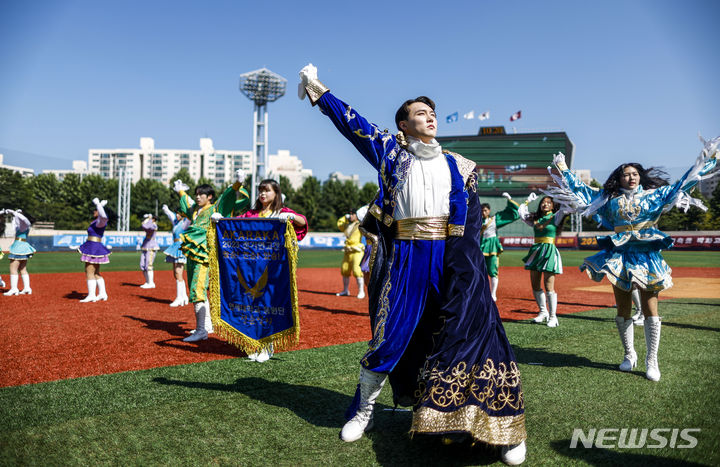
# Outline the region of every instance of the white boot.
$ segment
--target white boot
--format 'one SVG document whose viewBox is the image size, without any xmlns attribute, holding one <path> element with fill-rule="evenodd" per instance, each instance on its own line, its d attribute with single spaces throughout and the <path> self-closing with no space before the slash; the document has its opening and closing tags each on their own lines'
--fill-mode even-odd
<svg viewBox="0 0 720 467">
<path fill-rule="evenodd" d="M 496 296 L 499 281 L 498 277 L 490 277 L 491 293 L 491 294 L 493 301 L 497 301 L 497 294 Z"/>
<path fill-rule="evenodd" d="M 547 305 L 548 309 L 549 317 L 547 324 L 548 327 L 557 327 L 559 324 L 556 314 L 557 306 L 557 292 L 546 292 Z"/>
<path fill-rule="evenodd" d="M 518 465 L 522 464 L 525 460 L 526 456 L 526 448 L 525 441 L 522 441 L 521 443 L 514 445 L 503 446 L 501 450 L 501 458 L 502 462 L 508 465 Z"/>
<path fill-rule="evenodd" d="M 187 305 L 188 302 L 185 289 L 185 284 L 184 280 L 182 281 L 176 281 L 176 296 L 175 301 L 171 302 L 170 307 L 175 307 Z"/>
<path fill-rule="evenodd" d="M 210 305 L 207 299 L 204 302 L 206 312 L 205 317 L 205 325 L 204 329 L 206 330 L 208 334 L 210 334 L 214 333 L 214 330 L 210 313 Z"/>
<path fill-rule="evenodd" d="M 342 276 L 343 282 L 343 286 L 344 288 L 342 292 L 338 293 L 336 293 L 336 296 L 349 296 L 349 285 L 350 277 Z"/>
<path fill-rule="evenodd" d="M 541 323 L 547 319 L 548 319 L 549 315 L 546 304 L 546 297 L 544 292 L 542 290 L 538 291 L 533 291 L 534 296 L 537 304 L 539 308 L 539 314 L 532 320 L 537 323 Z"/>
<path fill-rule="evenodd" d="M 104 278 L 100 277 L 97 281 L 98 292 L 95 301 L 107 301 L 108 297 L 106 290 Z"/>
<path fill-rule="evenodd" d="M 373 422 L 373 410 L 375 402 L 380 393 L 386 379 L 386 374 L 373 372 L 362 367 L 360 373 L 359 381 L 360 385 L 360 400 L 358 409 L 356 415 L 343 426 L 340 437 L 343 441 L 352 442 L 361 438 L 364 432 L 372 428 Z"/>
<path fill-rule="evenodd" d="M 20 295 L 27 294 L 32 294 L 32 290 L 30 286 L 30 281 L 29 274 L 25 273 L 21 275 L 23 283 L 23 288 L 19 293 Z"/>
<path fill-rule="evenodd" d="M 94 279 L 89 279 L 88 281 L 87 279 L 88 295 L 83 299 L 79 301 L 82 303 L 93 302 L 97 299 L 96 294 L 97 281 Z"/>
<path fill-rule="evenodd" d="M 188 342 L 193 342 L 208 339 L 208 334 L 205 329 L 206 307 L 204 302 L 198 302 L 193 304 L 194 305 L 194 309 L 196 321 L 196 325 L 195 332 L 189 336 L 183 339 L 183 341 Z"/>
<path fill-rule="evenodd" d="M 661 321 L 659 316 L 650 316 L 645 319 L 645 323 L 644 327 L 647 351 L 646 360 L 646 378 L 652 381 L 659 381 L 661 375 L 658 363 L 658 354 L 661 331 Z"/>
<path fill-rule="evenodd" d="M 256 361 L 260 363 L 262 363 L 270 359 L 274 354 L 274 347 L 272 343 L 271 343 L 266 346 L 257 354 Z"/>
<path fill-rule="evenodd" d="M 632 291 L 631 298 L 637 312 L 632 316 L 633 323 L 637 326 L 643 326 L 644 322 L 644 318 L 641 305 L 640 296 L 638 289 L 633 289 Z"/>
<path fill-rule="evenodd" d="M 3 289 L 6 285 L 3 279 L 2 278 L 1 276 L 0 278 L 0 287 L 3 287 Z"/>
<path fill-rule="evenodd" d="M 10 282 L 11 286 L 9 290 L 3 294 L 6 296 L 8 296 L 19 295 L 19 291 L 17 287 L 18 285 L 18 275 L 16 274 L 11 274 L 10 277 Z"/>
<path fill-rule="evenodd" d="M 626 319 L 618 315 L 615 320 L 620 337 L 624 350 L 624 359 L 618 368 L 622 371 L 630 372 L 636 365 L 637 363 L 637 355 L 634 348 L 634 328 L 632 319 Z"/>
<path fill-rule="evenodd" d="M 145 278 L 146 282 L 142 285 L 139 287 L 146 289 L 148 289 L 155 288 L 154 279 L 154 271 L 152 270 L 146 270 L 148 271 L 143 271 Z"/>
<path fill-rule="evenodd" d="M 365 298 L 364 281 L 364 277 L 358 277 L 356 278 L 359 291 L 357 297 L 358 299 L 362 299 Z"/>
</svg>

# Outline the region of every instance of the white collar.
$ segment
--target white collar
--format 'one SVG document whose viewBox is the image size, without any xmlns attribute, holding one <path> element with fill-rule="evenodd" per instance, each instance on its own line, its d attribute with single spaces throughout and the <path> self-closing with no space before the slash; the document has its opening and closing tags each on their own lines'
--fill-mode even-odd
<svg viewBox="0 0 720 467">
<path fill-rule="evenodd" d="M 628 189 L 620 188 L 620 192 L 626 196 L 627 198 L 632 197 L 637 193 L 642 192 L 642 188 L 641 185 L 639 185 L 632 189 Z"/>
<path fill-rule="evenodd" d="M 408 150 L 411 152 L 417 157 L 421 159 L 431 159 L 436 157 L 442 155 L 442 149 L 436 139 L 432 139 L 431 143 L 425 143 L 419 139 L 408 135 Z"/>
</svg>

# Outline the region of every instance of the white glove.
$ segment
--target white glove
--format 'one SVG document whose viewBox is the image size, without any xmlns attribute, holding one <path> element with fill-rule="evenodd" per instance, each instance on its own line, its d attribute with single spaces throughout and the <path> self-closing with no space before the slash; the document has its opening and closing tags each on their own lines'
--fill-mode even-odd
<svg viewBox="0 0 720 467">
<path fill-rule="evenodd" d="M 95 197 L 95 199 L 94 197 L 92 201 L 97 207 L 97 205 L 101 203 L 100 202 L 99 198 Z"/>
<path fill-rule="evenodd" d="M 512 199 L 511 195 L 509 193 L 505 192 L 503 192 L 502 195 L 504 197 L 508 199 L 508 200 Z"/>
<path fill-rule="evenodd" d="M 102 200 L 101 202 L 100 200 L 100 205 L 104 207 L 105 206 L 107 205 L 107 200 Z"/>
<path fill-rule="evenodd" d="M 165 204 L 163 204 L 162 207 L 163 211 L 165 211 L 169 209 L 167 205 Z"/>
<path fill-rule="evenodd" d="M 533 192 L 532 192 L 527 196 L 526 203 L 530 203 L 537 199 L 537 195 Z"/>
<path fill-rule="evenodd" d="M 246 176 L 243 170 L 241 169 L 237 169 L 236 172 L 236 181 L 241 184 L 243 184 L 245 180 Z"/>
<path fill-rule="evenodd" d="M 6 210 L 5 209 L 1 209 L 0 212 L 0 216 L 5 214 Z"/>
<path fill-rule="evenodd" d="M 174 182 L 173 188 L 178 194 L 182 191 L 187 191 L 190 187 L 184 183 L 181 179 L 179 179 Z"/>
<path fill-rule="evenodd" d="M 215 212 L 210 216 L 212 221 L 216 223 L 217 222 L 224 217 L 221 213 L 217 212 Z"/>
<path fill-rule="evenodd" d="M 145 215 L 144 213 L 143 219 L 146 219 L 152 217 L 152 214 L 148 213 L 146 213 Z"/>
<path fill-rule="evenodd" d="M 556 153 L 558 154 L 553 155 L 553 163 L 554 163 L 556 167 L 560 167 L 564 166 L 567 167 L 567 165 L 565 159 L 565 155 L 561 152 Z"/>
<path fill-rule="evenodd" d="M 293 221 L 295 217 L 293 213 L 285 212 L 284 213 L 280 213 L 278 216 L 279 219 L 291 222 Z"/>
<path fill-rule="evenodd" d="M 317 68 L 310 63 L 303 68 L 302 68 L 299 74 L 301 81 L 298 85 L 298 96 L 300 100 L 303 100 L 307 94 L 306 93 L 305 86 L 310 82 L 318 79 Z"/>
</svg>

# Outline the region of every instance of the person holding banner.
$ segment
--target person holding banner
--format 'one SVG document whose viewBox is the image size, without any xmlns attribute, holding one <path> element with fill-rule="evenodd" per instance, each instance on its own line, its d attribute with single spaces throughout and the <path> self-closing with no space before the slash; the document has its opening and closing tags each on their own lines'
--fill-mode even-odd
<svg viewBox="0 0 720 467">
<path fill-rule="evenodd" d="M 307 219 L 302 215 L 289 208 L 284 206 L 284 198 L 279 183 L 272 179 L 267 179 L 262 181 L 258 187 L 258 197 L 254 203 L 253 208 L 236 217 L 245 218 L 277 218 L 286 220 L 292 223 L 296 233 L 297 240 L 299 241 L 303 239 L 307 233 L 308 229 Z M 270 359 L 274 354 L 274 348 L 272 343 L 263 346 L 260 351 L 249 354 L 248 359 L 262 363 Z"/>
<path fill-rule="evenodd" d="M 526 454 L 523 393 L 517 363 L 503 328 L 496 305 L 491 296 L 483 256 L 479 242 L 482 225 L 481 207 L 476 191 L 479 168 L 470 160 L 442 149 L 435 139 L 437 124 L 434 101 L 424 96 L 404 102 L 395 115 L 396 126 L 401 132 L 396 136 L 370 123 L 353 108 L 335 97 L 317 77 L 317 69 L 310 64 L 300 71 L 299 97 L 308 97 L 378 172 L 380 194 L 370 208 L 370 214 L 379 220 L 379 245 L 389 245 L 383 264 L 374 264 L 373 271 L 384 271 L 379 281 L 369 287 L 370 296 L 380 290 L 379 300 L 369 302 L 374 327 L 366 354 L 362 357 L 358 387 L 339 437 L 346 442 L 357 441 L 373 424 L 373 407 L 385 381 L 389 378 L 395 404 L 414 406 L 410 433 L 435 434 L 451 439 L 463 436 L 498 447 L 503 461 L 510 464 L 523 463 Z"/>
<path fill-rule="evenodd" d="M 549 187 L 547 192 L 562 199 L 563 208 L 569 211 L 580 211 L 583 215 L 600 219 L 602 224 L 614 227 L 614 235 L 597 237 L 598 244 L 603 250 L 585 259 L 580 268 L 592 279 L 599 282 L 606 277 L 612 285 L 617 305 L 616 324 L 624 351 L 624 358 L 618 369 L 628 372 L 637 365 L 637 356 L 634 346 L 634 329 L 632 317 L 632 288 L 639 289 L 646 343 L 646 379 L 658 382 L 661 376 L 658 360 L 661 327 L 661 319 L 658 314 L 658 294 L 673 285 L 670 268 L 662 257 L 661 251 L 673 246 L 673 239 L 656 228 L 656 223 L 661 215 L 673 207 L 687 211 L 691 206 L 707 209 L 701 201 L 690 196 L 689 192 L 705 177 L 717 168 L 719 136 L 709 141 L 701 140 L 704 146 L 692 167 L 675 183 L 670 184 L 665 173 L 655 168 L 646 168 L 635 162 L 622 164 L 614 170 L 600 190 L 587 186 L 570 171 L 561 152 L 554 156 L 554 165 L 563 178 L 553 177 L 557 185 Z"/>
<path fill-rule="evenodd" d="M 501 195 L 507 199 L 507 205 L 505 209 L 491 216 L 491 206 L 486 203 L 482 203 L 482 211 L 483 221 L 481 247 L 486 263 L 487 270 L 490 277 L 491 293 L 493 300 L 497 301 L 497 295 L 496 295 L 499 279 L 498 275 L 499 271 L 499 258 L 503 251 L 502 245 L 497 236 L 497 229 L 501 228 L 519 219 L 518 210 L 519 206 L 516 202 L 512 200 L 511 195 L 505 192 Z"/>
<path fill-rule="evenodd" d="M 140 263 L 140 267 L 146 281 L 139 287 L 146 289 L 155 288 L 153 265 L 157 250 L 159 250 L 159 246 L 156 239 L 157 226 L 153 214 L 149 213 L 144 215 L 144 219 L 141 225 L 146 235 L 140 246 L 141 252 Z"/>
<path fill-rule="evenodd" d="M 183 306 L 189 304 L 189 299 L 183 274 L 186 259 L 181 250 L 182 243 L 180 237 L 183 232 L 190 226 L 190 220 L 180 212 L 175 213 L 169 209 L 167 205 L 163 204 L 162 209 L 172 224 L 173 242 L 164 252 L 166 256 L 165 261 L 173 264 L 173 272 L 176 283 L 176 297 L 174 301 L 170 303 L 171 307 Z M 194 204 L 191 198 L 189 201 Z"/>
<path fill-rule="evenodd" d="M 345 215 L 337 220 L 337 226 L 339 230 L 343 232 L 346 238 L 343 250 L 344 254 L 341 266 L 341 274 L 343 282 L 343 291 L 336 294 L 336 296 L 349 296 L 349 284 L 351 275 L 355 277 L 358 285 L 358 293 L 357 298 L 361 299 L 365 298 L 364 285 L 364 275 L 361 269 L 361 263 L 365 250 L 365 246 L 362 242 L 362 235 L 359 229 L 360 224 L 357 212 L 353 212 Z"/>
<path fill-rule="evenodd" d="M 94 219 L 87 231 L 88 235 L 86 241 L 78 247 L 78 251 L 82 254 L 81 259 L 85 264 L 85 271 L 88 290 L 88 294 L 84 299 L 80 300 L 81 303 L 94 302 L 103 300 L 107 301 L 108 297 L 104 280 L 100 273 L 100 265 L 109 263 L 110 249 L 103 244 L 102 240 L 109 218 L 105 208 L 107 200 L 100 201 L 96 196 L 92 201 L 95 208 L 93 213 Z"/>
<path fill-rule="evenodd" d="M 559 211 L 551 196 L 545 196 L 541 200 L 535 213 L 529 213 L 527 203 L 520 207 L 519 214 L 522 220 L 534 229 L 535 242 L 526 256 L 522 259 L 525 264 L 525 269 L 530 271 L 531 284 L 534 296 L 539 309 L 539 314 L 532 320 L 537 323 L 541 323 L 547 319 L 547 327 L 557 327 L 559 324 L 556 313 L 557 309 L 557 294 L 554 288 L 555 276 L 562 273 L 562 259 L 555 243 L 556 237 L 564 219 L 564 213 Z M 543 284 L 546 288 L 543 293 Z"/>
<path fill-rule="evenodd" d="M 27 268 L 27 262 L 33 255 L 36 251 L 34 247 L 27 242 L 27 238 L 29 231 L 34 219 L 20 209 L 15 210 L 9 209 L 0 210 L 0 215 L 8 214 L 13 216 L 13 225 L 15 229 L 15 241 L 10 245 L 8 257 L 10 261 L 10 289 L 2 295 L 9 296 L 32 294 L 29 275 Z M 23 285 L 23 290 L 18 290 L 18 280 L 20 275 L 22 277 Z"/>
<path fill-rule="evenodd" d="M 236 182 L 225 190 L 216 201 L 214 188 L 208 184 L 198 185 L 195 189 L 195 205 L 186 191 L 190 188 L 179 179 L 174 182 L 174 189 L 180 196 L 180 211 L 189 219 L 193 219 L 191 224 L 180 236 L 181 244 L 181 250 L 187 259 L 187 276 L 190 289 L 189 301 L 193 304 L 196 321 L 196 326 L 194 332 L 182 340 L 186 342 L 194 342 L 207 339 L 209 333 L 213 332 L 207 293 L 209 274 L 209 261 L 207 239 L 207 230 L 211 225 L 211 216 L 215 213 L 225 216 L 231 214 L 238 198 L 249 203 L 249 193 L 241 186 L 246 176 L 240 168 L 236 172 Z"/>
</svg>

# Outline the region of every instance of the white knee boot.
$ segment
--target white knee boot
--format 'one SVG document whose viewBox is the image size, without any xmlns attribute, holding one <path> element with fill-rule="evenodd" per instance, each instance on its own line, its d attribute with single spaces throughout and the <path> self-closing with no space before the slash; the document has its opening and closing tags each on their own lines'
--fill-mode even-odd
<svg viewBox="0 0 720 467">
<path fill-rule="evenodd" d="M 94 302 L 97 298 L 96 293 L 97 281 L 94 279 L 87 280 L 88 295 L 84 299 L 80 300 L 81 303 Z"/>
<path fill-rule="evenodd" d="M 23 283 L 23 288 L 19 293 L 20 295 L 27 294 L 32 294 L 32 290 L 30 286 L 30 281 L 29 274 L 25 273 L 21 275 Z"/>
<path fill-rule="evenodd" d="M 544 292 L 542 290 L 538 291 L 533 291 L 534 296 L 537 304 L 539 308 L 539 314 L 532 320 L 537 323 L 541 323 L 547 319 L 548 319 L 549 315 L 546 304 L 546 297 Z"/>
<path fill-rule="evenodd" d="M 208 339 L 208 333 L 205 328 L 206 312 L 206 308 L 205 302 L 198 302 L 193 304 L 194 305 L 194 309 L 196 321 L 196 327 L 194 332 L 189 336 L 183 339 L 183 341 L 188 342 L 193 342 Z"/>
<path fill-rule="evenodd" d="M 652 381 L 659 381 L 661 375 L 658 363 L 658 354 L 661 331 L 661 321 L 659 316 L 650 316 L 645 319 L 644 329 L 645 333 L 647 351 L 646 360 L 646 378 Z"/>
<path fill-rule="evenodd" d="M 358 277 L 356 278 L 359 291 L 357 297 L 358 299 L 362 299 L 365 298 L 364 282 L 364 278 L 362 277 Z"/>
<path fill-rule="evenodd" d="M 152 270 L 145 270 L 147 271 L 143 271 L 143 272 L 145 279 L 145 283 L 140 286 L 141 288 L 148 289 L 155 288 L 154 279 L 154 271 Z"/>
<path fill-rule="evenodd" d="M 631 298 L 637 312 L 632 316 L 633 323 L 637 326 L 643 326 L 644 322 L 644 318 L 642 310 L 639 291 L 636 289 L 632 290 Z"/>
<path fill-rule="evenodd" d="M 19 295 L 18 284 L 18 280 L 19 276 L 16 274 L 11 274 L 10 277 L 10 289 L 2 295 L 8 296 Z"/>
<path fill-rule="evenodd" d="M 557 292 L 546 292 L 547 304 L 548 309 L 549 317 L 547 324 L 548 327 L 557 327 L 559 324 L 556 314 L 557 308 Z"/>
<path fill-rule="evenodd" d="M 186 293 L 185 282 L 183 281 L 176 281 L 176 296 L 175 300 L 169 306 L 174 307 L 183 306 L 188 304 L 188 298 Z"/>
<path fill-rule="evenodd" d="M 637 360 L 637 355 L 634 348 L 634 334 L 633 319 L 626 319 L 618 315 L 615 319 L 617 327 L 624 350 L 624 359 L 618 368 L 622 371 L 630 371 L 636 366 Z"/>
<path fill-rule="evenodd" d="M 205 299 L 204 303 L 206 312 L 205 313 L 205 324 L 204 322 L 205 327 L 204 327 L 208 334 L 210 334 L 214 333 L 214 330 L 210 313 L 210 308 L 209 301 Z"/>
<path fill-rule="evenodd" d="M 491 293 L 491 294 L 493 301 L 497 301 L 497 294 L 496 296 L 499 281 L 498 277 L 490 277 Z"/>
<path fill-rule="evenodd" d="M 108 297 L 106 290 L 104 278 L 100 277 L 97 281 L 98 293 L 95 301 L 107 301 Z"/>
<path fill-rule="evenodd" d="M 343 286 L 344 288 L 342 292 L 336 294 L 336 296 L 349 296 L 349 287 L 350 277 L 342 276 L 343 282 Z"/>
<path fill-rule="evenodd" d="M 364 368 L 361 368 L 359 380 L 360 386 L 360 402 L 356 415 L 343 426 L 340 436 L 343 441 L 352 442 L 361 438 L 364 432 L 372 428 L 373 422 L 373 411 L 376 400 L 380 393 L 386 379 L 386 374 L 373 372 Z"/>
</svg>

